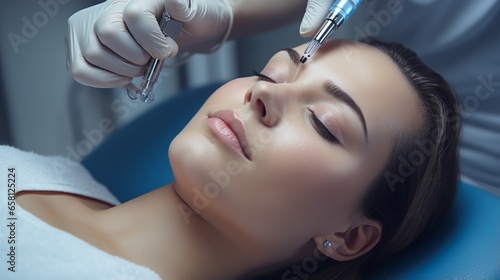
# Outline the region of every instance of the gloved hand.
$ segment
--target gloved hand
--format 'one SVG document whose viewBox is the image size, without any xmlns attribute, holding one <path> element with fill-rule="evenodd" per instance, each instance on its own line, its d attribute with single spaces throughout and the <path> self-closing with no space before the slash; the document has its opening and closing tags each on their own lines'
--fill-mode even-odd
<svg viewBox="0 0 500 280">
<path fill-rule="evenodd" d="M 307 5 L 306 11 L 300 26 L 300 32 L 301 36 L 306 37 L 310 37 L 314 36 L 321 26 L 331 6 L 335 0 L 308 0 Z"/>
<path fill-rule="evenodd" d="M 68 69 L 76 80 L 82 84 L 95 87 L 111 88 L 124 85 L 130 82 L 133 77 L 142 75 L 151 56 L 158 59 L 165 59 L 176 55 L 179 49 L 184 52 L 209 52 L 221 42 L 229 30 L 233 12 L 226 0 L 110 0 L 80 11 L 72 15 L 68 21 L 68 36 L 66 40 Z M 175 19 L 184 23 L 182 33 L 174 40 L 164 35 L 158 26 L 158 18 L 162 15 L 164 8 Z"/>
</svg>

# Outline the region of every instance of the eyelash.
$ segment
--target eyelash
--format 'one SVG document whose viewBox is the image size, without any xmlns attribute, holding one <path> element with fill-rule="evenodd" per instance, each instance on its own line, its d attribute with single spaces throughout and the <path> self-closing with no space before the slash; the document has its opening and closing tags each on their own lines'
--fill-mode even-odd
<svg viewBox="0 0 500 280">
<path fill-rule="evenodd" d="M 316 130 L 317 130 L 319 134 L 327 140 L 333 143 L 339 143 L 338 139 L 333 135 L 317 117 L 311 110 L 310 112 L 310 117 Z"/>
<path fill-rule="evenodd" d="M 258 77 L 259 81 L 264 81 L 274 83 L 278 83 L 275 80 L 255 70 L 253 70 L 254 75 Z"/>
<path fill-rule="evenodd" d="M 310 117 L 313 124 L 313 125 L 319 134 L 328 141 L 332 142 L 333 143 L 339 143 L 338 139 L 334 136 L 316 116 L 311 110 L 310 113 Z M 274 83 L 276 83 L 276 81 L 269 77 L 255 70 L 253 70 L 254 75 L 257 76 L 260 81 L 264 81 Z"/>
</svg>

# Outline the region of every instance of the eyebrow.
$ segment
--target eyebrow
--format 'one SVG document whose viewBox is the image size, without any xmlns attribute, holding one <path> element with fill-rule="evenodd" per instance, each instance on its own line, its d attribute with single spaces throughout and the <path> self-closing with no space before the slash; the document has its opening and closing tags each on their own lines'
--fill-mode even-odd
<svg viewBox="0 0 500 280">
<path fill-rule="evenodd" d="M 339 87 L 330 81 L 325 81 L 323 84 L 323 88 L 325 92 L 349 106 L 357 115 L 362 123 L 365 139 L 368 139 L 367 135 L 367 131 L 366 122 L 363 114 L 360 108 L 355 101 L 351 98 L 349 94 Z M 290 48 L 286 48 L 282 51 L 286 51 L 294 64 L 298 66 L 300 62 L 299 59 L 300 56 L 298 52 Z"/>
<path fill-rule="evenodd" d="M 368 139 L 367 135 L 367 131 L 366 122 L 363 114 L 360 108 L 355 101 L 351 98 L 349 94 L 339 87 L 332 82 L 330 81 L 325 81 L 323 84 L 323 88 L 325 92 L 349 106 L 357 115 L 362 123 L 365 139 Z"/>
<path fill-rule="evenodd" d="M 298 66 L 299 66 L 300 61 L 299 60 L 300 56 L 299 56 L 298 52 L 293 49 L 289 48 L 284 48 L 286 49 L 282 49 L 282 51 L 286 51 L 290 57 L 290 58 L 295 65 Z"/>
</svg>

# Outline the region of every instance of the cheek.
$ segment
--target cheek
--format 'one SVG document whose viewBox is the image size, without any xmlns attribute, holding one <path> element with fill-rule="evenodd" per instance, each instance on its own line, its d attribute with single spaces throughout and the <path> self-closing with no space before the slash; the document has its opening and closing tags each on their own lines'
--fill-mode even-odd
<svg viewBox="0 0 500 280">
<path fill-rule="evenodd" d="M 216 111 L 222 109 L 234 108 L 243 103 L 245 92 L 250 82 L 248 78 L 236 79 L 223 85 L 212 94 L 182 131 L 178 134 L 172 142 L 169 148 L 169 158 L 177 181 L 187 178 L 193 183 L 199 184 L 207 181 L 203 178 L 213 170 L 209 169 L 220 165 L 222 166 L 226 163 L 227 159 L 221 158 L 221 154 L 220 146 L 212 142 L 206 135 L 211 135 L 206 124 L 206 118 L 208 114 Z"/>
<path fill-rule="evenodd" d="M 333 223 L 341 223 L 347 219 L 355 206 L 355 196 L 349 183 L 353 177 L 360 175 L 354 167 L 353 159 L 344 153 L 321 145 L 310 137 L 288 135 L 282 132 L 270 143 L 261 150 L 257 162 L 250 168 L 244 168 L 241 174 L 232 178 L 231 185 L 222 192 L 221 201 L 216 202 L 224 211 L 219 212 L 231 213 L 231 221 L 244 221 L 248 229 L 253 228 L 263 229 L 261 233 L 266 236 L 273 236 L 277 234 L 276 238 L 283 238 L 283 233 L 306 234 L 312 234 L 325 229 Z"/>
<path fill-rule="evenodd" d="M 193 128 L 194 124 L 190 123 L 184 130 L 176 136 L 170 145 L 169 150 L 169 157 L 173 173 L 176 181 L 180 183 L 179 185 L 188 188 L 194 184 L 196 184 L 203 180 L 203 175 L 208 172 L 207 167 L 210 166 L 208 160 L 210 157 L 209 141 Z"/>
<path fill-rule="evenodd" d="M 325 207 L 324 204 L 341 205 L 352 197 L 352 190 L 350 186 L 353 178 L 360 176 L 358 160 L 340 147 L 326 143 L 321 143 L 322 139 L 318 139 L 306 132 L 300 133 L 287 133 L 286 128 L 279 132 L 272 143 L 261 151 L 258 166 L 258 173 L 263 174 L 262 178 L 265 182 L 263 191 L 271 196 L 283 198 L 278 200 L 284 207 L 288 204 L 304 207 Z"/>
</svg>

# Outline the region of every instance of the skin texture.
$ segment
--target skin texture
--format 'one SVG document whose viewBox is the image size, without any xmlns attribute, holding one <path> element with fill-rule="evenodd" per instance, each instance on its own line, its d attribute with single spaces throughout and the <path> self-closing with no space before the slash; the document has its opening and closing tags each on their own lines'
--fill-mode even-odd
<svg viewBox="0 0 500 280">
<path fill-rule="evenodd" d="M 179 195 L 193 208 L 202 208 L 200 215 L 220 230 L 239 240 L 244 235 L 246 244 L 261 244 L 285 258 L 317 235 L 317 241 L 328 239 L 346 242 L 337 236 L 366 223 L 370 241 L 375 241 L 381 229 L 377 222 L 364 219 L 359 212 L 359 203 L 368 185 L 382 170 L 390 155 L 395 137 L 419 125 L 420 111 L 418 97 L 391 60 L 377 50 L 363 44 L 345 41 L 329 41 L 310 62 L 302 66 L 296 80 L 292 82 L 297 68 L 285 51 L 274 56 L 262 72 L 277 82 L 258 81 L 255 77 L 234 80 L 215 92 L 184 130 L 171 145 L 171 159 L 174 170 L 179 179 L 174 186 Z M 206 127 L 207 116 L 221 109 L 232 109 L 244 125 L 252 153 L 251 161 L 243 158 L 225 145 Z M 365 140 L 361 123 L 351 108 L 324 93 L 322 85 L 328 79 L 345 90 L 360 107 L 365 117 L 369 140 Z M 318 134 L 308 116 L 311 109 L 342 143 L 329 143 Z M 345 254 L 332 251 L 328 254 L 339 259 L 348 259 L 367 244 L 353 243 L 353 248 L 342 248 Z M 217 193 L 211 183 L 217 183 L 215 173 L 228 184 L 218 184 L 220 192 L 211 199 L 208 194 Z M 207 194 L 208 204 L 199 203 L 200 194 Z M 306 46 L 295 49 L 301 54 Z"/>
<path fill-rule="evenodd" d="M 90 203 L 88 199 L 71 197 L 73 205 L 80 202 L 82 225 L 67 226 L 62 221 L 72 219 L 68 215 L 81 215 L 57 207 L 66 199 L 64 194 L 48 195 L 28 193 L 19 197 L 21 206 L 57 227 L 67 231 L 105 251 L 151 268 L 166 279 L 234 279 L 286 265 L 310 255 L 315 248 L 331 258 L 341 261 L 356 258 L 377 245 L 382 229 L 380 222 L 368 219 L 360 212 L 360 203 L 370 183 L 384 168 L 390 156 L 395 140 L 399 135 L 411 132 L 420 126 L 421 108 L 417 95 L 391 60 L 375 48 L 359 43 L 337 40 L 326 42 L 314 57 L 301 67 L 294 82 L 297 67 L 287 51 L 278 52 L 261 72 L 270 78 L 247 77 L 234 80 L 221 87 L 210 97 L 181 133 L 171 143 L 169 155 L 176 180 L 172 184 L 115 207 Z M 246 135 L 245 156 L 220 139 L 210 125 L 221 110 L 226 110 L 240 120 Z M 359 116 L 350 106 L 326 93 L 322 85 L 328 80 L 348 93 L 361 110 L 366 123 L 366 136 Z M 318 132 L 317 123 L 310 118 L 313 113 L 338 141 L 329 141 Z M 326 250 L 322 245 L 328 239 L 333 246 Z M 301 55 L 304 50 L 304 45 L 294 49 Z"/>
</svg>

